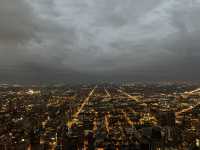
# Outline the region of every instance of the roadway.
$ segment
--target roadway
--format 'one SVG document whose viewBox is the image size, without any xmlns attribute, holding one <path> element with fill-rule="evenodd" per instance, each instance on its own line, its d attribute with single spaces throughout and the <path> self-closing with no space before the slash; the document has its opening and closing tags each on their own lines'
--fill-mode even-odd
<svg viewBox="0 0 200 150">
<path fill-rule="evenodd" d="M 191 106 L 188 108 L 182 110 L 178 112 L 176 112 L 176 117 L 184 113 L 186 113 L 190 111 L 193 111 L 191 110 L 198 106 L 200 106 L 200 103 L 195 104 L 197 105 Z"/>
<path fill-rule="evenodd" d="M 67 121 L 67 124 L 69 127 L 78 120 L 75 119 L 77 119 L 80 113 L 83 109 L 86 104 L 87 104 L 91 97 L 94 93 L 96 88 L 98 87 L 96 85 L 89 93 L 88 95 L 84 100 L 77 112 L 73 115 L 73 119 L 71 121 Z"/>
<path fill-rule="evenodd" d="M 139 98 L 137 97 L 139 96 L 133 96 L 124 91 L 123 91 L 120 89 L 117 90 L 117 91 L 123 94 L 124 95 L 125 95 L 129 98 L 137 102 L 140 102 Z"/>
<path fill-rule="evenodd" d="M 104 117 L 105 121 L 105 127 L 107 132 L 109 133 L 110 129 L 109 128 L 109 122 L 110 114 L 109 113 L 104 115 L 106 116 Z"/>
<path fill-rule="evenodd" d="M 105 92 L 107 96 L 107 97 L 111 97 L 111 95 L 109 91 L 105 88 L 104 87 Z"/>
<path fill-rule="evenodd" d="M 96 85 L 91 91 L 88 96 L 89 97 L 86 97 L 82 104 L 81 105 L 81 106 L 78 110 L 74 115 L 74 118 L 77 118 L 80 113 L 83 109 L 86 104 L 87 104 L 90 99 L 90 98 L 93 94 L 95 90 L 97 87 Z"/>
</svg>

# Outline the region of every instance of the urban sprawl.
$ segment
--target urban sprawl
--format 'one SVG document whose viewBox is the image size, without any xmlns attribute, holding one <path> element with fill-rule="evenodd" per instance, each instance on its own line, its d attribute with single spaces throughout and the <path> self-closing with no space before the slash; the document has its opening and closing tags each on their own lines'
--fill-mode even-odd
<svg viewBox="0 0 200 150">
<path fill-rule="evenodd" d="M 200 90 L 197 85 L 189 83 L 170 83 L 132 83 L 88 85 L 84 84 L 75 86 L 65 85 L 39 86 L 30 86 L 10 85 L 4 84 L 0 85 L 0 150 L 200 150 Z"/>
</svg>

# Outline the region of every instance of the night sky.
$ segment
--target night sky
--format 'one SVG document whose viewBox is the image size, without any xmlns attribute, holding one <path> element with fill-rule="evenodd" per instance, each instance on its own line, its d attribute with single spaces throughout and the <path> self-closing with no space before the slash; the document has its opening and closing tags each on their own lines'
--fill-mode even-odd
<svg viewBox="0 0 200 150">
<path fill-rule="evenodd" d="M 177 80 L 200 81 L 200 0 L 0 0 L 0 82 L 19 83 L 66 82 L 79 82 L 83 81 L 87 82 L 102 81 L 154 81 Z"/>
</svg>

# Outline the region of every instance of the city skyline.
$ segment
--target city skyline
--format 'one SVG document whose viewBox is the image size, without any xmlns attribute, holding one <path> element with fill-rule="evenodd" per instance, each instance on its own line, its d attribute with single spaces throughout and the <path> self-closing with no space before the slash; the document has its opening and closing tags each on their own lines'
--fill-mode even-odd
<svg viewBox="0 0 200 150">
<path fill-rule="evenodd" d="M 0 94 L 1 98 L 0 103 L 0 149 L 5 150 L 9 149 L 24 150 L 117 150 L 199 150 L 200 148 L 200 90 L 199 85 L 187 84 L 162 84 L 164 83 L 150 84 L 138 83 L 136 84 L 105 84 L 91 85 L 85 84 L 73 86 L 6 86 L 0 87 Z"/>
</svg>

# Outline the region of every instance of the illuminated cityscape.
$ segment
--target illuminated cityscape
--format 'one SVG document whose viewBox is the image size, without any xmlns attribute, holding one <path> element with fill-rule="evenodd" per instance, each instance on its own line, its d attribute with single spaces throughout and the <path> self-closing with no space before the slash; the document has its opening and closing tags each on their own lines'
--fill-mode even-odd
<svg viewBox="0 0 200 150">
<path fill-rule="evenodd" d="M 5 150 L 9 149 L 30 150 L 74 150 L 78 149 L 89 150 L 97 149 L 112 150 L 186 150 L 198 150 L 200 146 L 200 90 L 197 85 L 182 83 L 159 83 L 155 84 L 145 83 L 124 83 L 120 84 L 81 85 L 77 86 L 32 86 L 28 87 L 16 85 L 15 86 L 1 85 L 0 92 L 1 97 L 0 110 L 0 120 L 1 124 L 0 131 L 0 149 Z"/>
<path fill-rule="evenodd" d="M 200 150 L 200 68 L 200 12 L 200 0 L 0 0 L 0 150 Z"/>
</svg>

